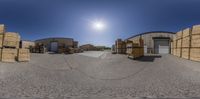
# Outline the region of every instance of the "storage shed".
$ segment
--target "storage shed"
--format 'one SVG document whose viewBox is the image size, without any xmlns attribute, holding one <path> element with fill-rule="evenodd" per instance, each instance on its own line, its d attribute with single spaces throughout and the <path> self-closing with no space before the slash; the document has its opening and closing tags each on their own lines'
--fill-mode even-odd
<svg viewBox="0 0 200 99">
<path fill-rule="evenodd" d="M 173 38 L 175 35 L 175 33 L 174 32 L 158 31 L 154 31 L 150 32 L 147 32 L 138 34 L 126 39 L 125 42 L 126 40 L 135 41 L 139 41 L 139 38 L 142 38 L 144 42 L 144 53 L 162 54 L 170 53 L 170 42 Z"/>
</svg>

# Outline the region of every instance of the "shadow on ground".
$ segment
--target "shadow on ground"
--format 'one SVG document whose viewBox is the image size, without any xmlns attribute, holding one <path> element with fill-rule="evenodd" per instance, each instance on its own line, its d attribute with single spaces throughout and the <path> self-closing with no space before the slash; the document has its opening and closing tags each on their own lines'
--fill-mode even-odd
<svg viewBox="0 0 200 99">
<path fill-rule="evenodd" d="M 153 61 L 157 58 L 161 58 L 163 56 L 159 55 L 151 55 L 153 56 L 149 55 L 148 56 L 144 56 L 137 58 L 133 59 L 135 60 L 143 62 L 155 62 Z"/>
</svg>

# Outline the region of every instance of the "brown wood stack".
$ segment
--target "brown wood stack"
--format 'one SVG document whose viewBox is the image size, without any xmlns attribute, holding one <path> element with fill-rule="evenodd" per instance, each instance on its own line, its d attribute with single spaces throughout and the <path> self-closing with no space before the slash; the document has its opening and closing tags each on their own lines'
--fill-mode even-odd
<svg viewBox="0 0 200 99">
<path fill-rule="evenodd" d="M 180 31 L 176 33 L 176 40 L 179 39 L 183 38 L 182 37 L 182 31 Z"/>
<path fill-rule="evenodd" d="M 128 57 L 136 58 L 140 57 L 144 55 L 144 48 L 138 45 L 140 44 L 136 43 L 133 43 L 133 41 L 128 41 L 126 45 L 126 50 L 127 48 L 126 54 L 127 52 Z"/>
<path fill-rule="evenodd" d="M 173 55 L 183 58 L 196 61 L 200 61 L 200 25 L 196 25 L 191 28 L 193 29 L 188 28 L 183 30 L 182 35 L 181 37 L 181 32 L 177 32 L 176 37 L 176 41 L 173 41 L 175 45 L 176 42 L 177 49 L 176 47 L 174 52 L 173 50 Z"/>
<path fill-rule="evenodd" d="M 196 61 L 200 61 L 200 25 L 196 25 L 194 26 L 193 26 L 191 34 L 191 42 L 190 55 L 190 59 Z"/>
<path fill-rule="evenodd" d="M 19 62 L 23 62 L 30 61 L 30 54 L 29 49 L 18 49 L 18 52 L 17 59 Z"/>
<path fill-rule="evenodd" d="M 10 47 L 15 48 L 19 48 L 20 38 L 19 34 L 17 33 L 11 32 L 7 32 L 4 34 L 3 43 L 4 48 L 5 47 L 9 47 L 10 49 Z"/>
<path fill-rule="evenodd" d="M 126 52 L 126 45 L 125 41 L 120 40 L 122 39 L 117 39 L 115 42 L 116 49 L 116 53 L 121 54 L 125 54 Z"/>
<path fill-rule="evenodd" d="M 5 48 L 1 49 L 2 50 L 1 53 L 2 51 L 1 56 L 2 54 L 1 58 L 1 61 L 4 62 L 15 62 L 15 61 L 17 57 L 17 49 Z"/>
<path fill-rule="evenodd" d="M 5 26 L 2 24 L 0 24 L 0 34 L 3 34 L 5 30 Z"/>
<path fill-rule="evenodd" d="M 21 61 L 28 61 L 30 60 L 30 56 L 29 57 L 25 57 L 25 55 L 30 55 L 30 54 L 29 51 L 25 53 L 23 52 L 22 54 L 21 50 L 23 51 L 28 49 L 20 49 L 20 51 L 18 51 L 20 42 L 20 35 L 18 33 L 12 32 L 5 32 L 5 29 L 2 29 L 2 25 L 0 25 L 0 54 L 1 52 L 0 56 L 0 60 L 3 62 L 15 62 L 16 60 Z"/>
<path fill-rule="evenodd" d="M 181 55 L 182 53 L 181 57 L 187 59 L 189 59 L 189 48 L 182 48 L 182 50 Z"/>
</svg>

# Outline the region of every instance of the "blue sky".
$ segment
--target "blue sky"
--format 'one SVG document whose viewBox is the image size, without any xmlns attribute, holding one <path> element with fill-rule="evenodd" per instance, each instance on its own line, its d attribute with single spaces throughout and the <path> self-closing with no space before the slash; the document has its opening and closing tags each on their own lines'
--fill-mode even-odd
<svg viewBox="0 0 200 99">
<path fill-rule="evenodd" d="M 91 43 L 97 45 L 102 45 L 111 46 L 118 37 L 124 39 L 136 34 L 149 31 L 169 31 L 176 32 L 182 29 L 189 27 L 196 24 L 200 24 L 200 0 L 0 0 L 0 23 L 7 25 L 7 31 L 14 32 L 19 32 L 23 40 L 34 40 L 42 38 L 51 37 L 70 37 L 76 39 L 81 44 Z M 91 22 L 94 22 L 96 20 L 102 20 L 106 24 L 106 28 L 102 31 L 98 31 L 93 28 Z"/>
</svg>

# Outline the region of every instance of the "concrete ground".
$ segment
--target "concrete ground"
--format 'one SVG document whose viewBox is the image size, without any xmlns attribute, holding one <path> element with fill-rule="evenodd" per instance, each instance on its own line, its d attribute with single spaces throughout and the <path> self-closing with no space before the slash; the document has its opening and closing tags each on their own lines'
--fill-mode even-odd
<svg viewBox="0 0 200 99">
<path fill-rule="evenodd" d="M 113 55 L 109 52 L 96 52 L 92 51 L 83 53 L 67 55 L 61 54 L 32 54 L 31 61 L 27 63 L 0 63 L 0 97 L 3 98 L 10 98 L 10 97 L 14 99 L 19 98 L 30 99 L 34 98 L 57 99 L 113 99 L 111 98 L 120 99 L 131 99 L 134 97 L 154 97 L 158 98 L 163 97 L 171 97 L 175 98 L 179 97 L 200 97 L 200 62 L 195 62 L 183 59 L 181 59 L 171 55 L 156 55 L 154 56 L 150 55 L 140 58 L 136 60 L 128 59 L 126 55 Z"/>
</svg>

